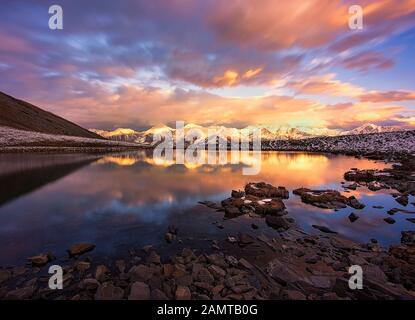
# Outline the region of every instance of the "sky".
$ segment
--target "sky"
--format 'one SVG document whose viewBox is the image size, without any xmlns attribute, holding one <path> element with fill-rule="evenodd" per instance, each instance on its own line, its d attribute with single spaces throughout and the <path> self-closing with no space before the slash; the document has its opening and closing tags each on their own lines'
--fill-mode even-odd
<svg viewBox="0 0 415 320">
<path fill-rule="evenodd" d="M 0 91 L 27 101 L 86 127 L 111 130 L 120 127 L 143 129 L 160 124 L 172 125 L 178 120 L 205 125 L 221 125 L 240 128 L 251 125 L 293 126 L 338 129 L 350 129 L 366 123 L 411 127 L 415 125 L 415 0 L 230 0 L 130 0 L 110 1 L 94 0 L 42 1 L 0 0 L 3 4 L 0 13 Z M 63 8 L 63 30 L 51 30 L 48 25 L 50 15 L 47 10 L 54 3 Z M 350 5 L 360 5 L 363 9 L 363 30 L 349 29 Z"/>
</svg>

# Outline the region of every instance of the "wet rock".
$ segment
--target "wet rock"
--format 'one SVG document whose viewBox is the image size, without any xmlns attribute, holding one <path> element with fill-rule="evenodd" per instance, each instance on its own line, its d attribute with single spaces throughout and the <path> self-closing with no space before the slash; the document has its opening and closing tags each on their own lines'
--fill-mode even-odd
<svg viewBox="0 0 415 320">
<path fill-rule="evenodd" d="M 372 191 L 378 191 L 383 189 L 387 189 L 388 187 L 384 184 L 377 181 L 373 181 L 368 184 L 368 189 Z"/>
<path fill-rule="evenodd" d="M 142 246 L 142 251 L 143 251 L 147 254 L 148 254 L 152 251 L 155 250 L 154 246 L 152 245 L 147 245 L 143 247 Z"/>
<path fill-rule="evenodd" d="M 352 221 L 352 223 L 359 219 L 359 215 L 358 217 L 353 211 L 348 217 L 351 223 Z"/>
<path fill-rule="evenodd" d="M 189 288 L 185 286 L 178 286 L 176 290 L 175 297 L 176 300 L 190 300 L 191 298 L 191 293 Z"/>
<path fill-rule="evenodd" d="M 128 300 L 149 300 L 150 298 L 150 289 L 148 285 L 143 282 L 137 281 L 132 284 L 129 296 L 128 295 Z"/>
<path fill-rule="evenodd" d="M 317 229 L 322 232 L 324 233 L 337 234 L 337 232 L 333 231 L 327 227 L 326 226 L 312 225 L 313 228 Z"/>
<path fill-rule="evenodd" d="M 390 215 L 393 215 L 399 212 L 399 213 L 410 214 L 415 214 L 415 211 L 411 211 L 403 209 L 395 208 L 393 208 L 387 211 L 389 212 L 386 212 Z"/>
<path fill-rule="evenodd" d="M 386 223 L 390 224 L 394 224 L 396 221 L 392 218 L 390 217 L 386 217 L 388 218 L 383 219 Z"/>
<path fill-rule="evenodd" d="M 236 267 L 238 264 L 238 260 L 233 256 L 229 256 L 229 255 L 225 257 L 226 262 L 230 265 Z"/>
<path fill-rule="evenodd" d="M 355 190 L 360 186 L 356 183 L 352 183 L 354 184 L 345 185 L 344 188 L 347 189 L 351 190 Z"/>
<path fill-rule="evenodd" d="M 53 258 L 53 256 L 49 253 L 44 253 L 46 254 L 42 254 L 28 258 L 28 259 L 32 265 L 37 267 L 41 267 L 45 265 L 50 262 Z"/>
<path fill-rule="evenodd" d="M 409 245 L 415 245 L 415 231 L 402 231 L 401 234 L 401 243 Z"/>
<path fill-rule="evenodd" d="M 377 209 L 384 209 L 384 207 L 379 205 L 374 205 L 376 206 L 372 206 L 372 208 Z"/>
<path fill-rule="evenodd" d="M 226 206 L 225 209 L 225 218 L 226 218 L 230 219 L 235 218 L 243 214 L 236 206 Z"/>
<path fill-rule="evenodd" d="M 12 272 L 13 277 L 19 277 L 25 275 L 29 270 L 29 269 L 23 266 L 17 266 L 19 267 L 15 267 L 11 270 Z M 1 279 L 1 275 L 0 278 L 0 283 L 2 282 Z M 1 274 L 1 269 L 0 272 Z"/>
<path fill-rule="evenodd" d="M 415 223 L 415 218 L 407 218 L 406 220 L 412 223 Z"/>
<path fill-rule="evenodd" d="M 251 227 L 252 229 L 257 230 L 259 228 L 258 225 L 257 225 L 253 223 L 252 222 Z"/>
<path fill-rule="evenodd" d="M 95 295 L 95 300 L 119 300 L 123 299 L 124 295 L 124 291 L 122 288 L 114 286 L 112 283 L 107 282 L 100 286 L 98 288 Z"/>
<path fill-rule="evenodd" d="M 229 236 L 228 235 L 227 240 L 228 242 L 232 243 L 236 243 L 238 241 L 235 237 Z"/>
<path fill-rule="evenodd" d="M 287 220 L 282 217 L 267 215 L 265 219 L 267 225 L 273 228 L 278 230 L 279 229 L 288 230 L 290 227 L 290 225 L 287 221 Z"/>
<path fill-rule="evenodd" d="M 407 206 L 409 202 L 409 199 L 407 195 L 404 195 L 400 196 L 395 199 L 396 201 L 397 202 L 403 206 Z"/>
<path fill-rule="evenodd" d="M 269 184 L 263 183 L 265 182 L 262 182 L 258 183 L 248 183 L 245 187 L 245 194 L 250 195 L 261 198 L 275 198 L 288 199 L 289 197 L 289 192 L 284 187 L 278 186 L 280 187 L 275 187 Z"/>
<path fill-rule="evenodd" d="M 96 246 L 94 244 L 84 243 L 78 243 L 80 244 L 75 244 L 68 249 L 68 252 L 70 256 L 75 256 L 80 255 L 93 250 Z"/>
<path fill-rule="evenodd" d="M 370 182 L 376 180 L 376 175 L 375 177 L 376 170 L 366 170 L 352 169 L 352 170 L 345 173 L 344 176 L 345 180 L 349 181 L 366 182 Z"/>
<path fill-rule="evenodd" d="M 245 196 L 245 192 L 240 190 L 239 191 L 233 190 L 232 189 L 231 196 L 234 198 L 241 198 Z"/>
<path fill-rule="evenodd" d="M 323 208 L 329 208 L 333 209 L 338 208 L 342 208 L 346 207 L 347 198 L 341 195 L 338 191 L 332 190 L 313 190 L 305 188 L 294 189 L 293 193 L 301 197 L 302 202 L 318 207 Z"/>
<path fill-rule="evenodd" d="M 365 205 L 361 203 L 353 196 L 352 196 L 348 198 L 347 204 L 351 207 L 355 209 L 361 209 L 365 208 Z"/>
</svg>

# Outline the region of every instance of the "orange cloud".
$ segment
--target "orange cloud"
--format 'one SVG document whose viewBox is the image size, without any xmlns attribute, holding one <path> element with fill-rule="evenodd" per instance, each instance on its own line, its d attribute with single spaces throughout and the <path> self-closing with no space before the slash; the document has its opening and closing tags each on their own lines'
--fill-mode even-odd
<svg viewBox="0 0 415 320">
<path fill-rule="evenodd" d="M 299 93 L 310 94 L 315 94 L 337 96 L 355 97 L 360 95 L 364 92 L 363 88 L 359 87 L 347 82 L 342 82 L 335 79 L 335 74 L 328 74 L 321 76 L 315 76 L 308 79 L 297 81 L 290 81 L 287 85 L 295 90 Z"/>
<path fill-rule="evenodd" d="M 371 92 L 364 94 L 360 96 L 360 100 L 363 102 L 374 102 L 376 103 L 383 102 L 404 101 L 415 100 L 415 92 L 403 91 L 389 91 L 385 92 L 371 91 Z"/>
</svg>

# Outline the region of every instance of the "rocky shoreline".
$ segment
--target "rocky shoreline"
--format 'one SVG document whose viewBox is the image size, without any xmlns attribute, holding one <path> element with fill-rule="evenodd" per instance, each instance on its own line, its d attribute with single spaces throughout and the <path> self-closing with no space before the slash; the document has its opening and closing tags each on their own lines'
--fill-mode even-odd
<svg viewBox="0 0 415 320">
<path fill-rule="evenodd" d="M 401 236 L 401 244 L 383 248 L 373 239 L 368 243 L 358 243 L 342 236 L 324 226 L 313 225 L 320 234 L 310 235 L 301 230 L 287 211 L 284 201 L 290 196 L 289 191 L 282 186 L 276 187 L 263 182 L 247 184 L 243 190 L 233 190 L 230 197 L 220 203 L 203 202 L 208 208 L 223 212 L 225 220 L 242 216 L 263 217 L 268 226 L 276 230 L 275 237 L 264 236 L 252 222 L 252 232 L 229 235 L 225 238 L 212 240 L 210 251 L 186 247 L 169 256 L 160 256 L 152 245 L 138 249 L 131 249 L 124 259 L 99 260 L 92 256 L 96 245 L 84 243 L 72 245 L 64 257 L 55 258 L 52 253 L 45 253 L 29 258 L 27 265 L 0 269 L 0 299 L 118 300 L 122 299 L 137 300 L 153 299 L 158 300 L 186 300 L 190 299 L 207 300 L 246 300 L 257 299 L 304 300 L 415 299 L 415 231 L 403 230 Z M 396 202 L 404 206 L 411 206 L 408 196 L 415 196 L 415 157 L 403 156 L 390 168 L 382 170 L 360 170 L 355 168 L 345 173 L 344 190 L 352 190 L 364 186 L 372 190 L 393 189 Z M 307 205 L 334 210 L 348 206 L 358 210 L 365 206 L 355 198 L 345 196 L 335 190 L 314 190 L 299 188 L 292 192 Z M 48 287 L 49 276 L 47 267 L 54 264 L 63 265 L 63 290 L 53 290 Z M 353 290 L 349 288 L 349 268 L 353 265 L 360 265 L 363 271 L 363 290 Z M 184 235 L 173 225 L 165 231 L 165 242 L 180 242 Z M 397 208 L 387 211 L 391 218 L 395 214 L 412 214 L 414 210 Z M 359 215 L 354 213 L 348 219 L 357 220 Z M 216 227 L 221 228 L 219 221 Z"/>
</svg>

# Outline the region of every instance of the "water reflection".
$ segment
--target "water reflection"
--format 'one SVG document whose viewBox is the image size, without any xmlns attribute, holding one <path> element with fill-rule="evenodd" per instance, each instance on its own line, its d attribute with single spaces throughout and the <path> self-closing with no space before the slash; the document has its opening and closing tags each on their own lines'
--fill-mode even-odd
<svg viewBox="0 0 415 320">
<path fill-rule="evenodd" d="M 366 168 L 383 168 L 384 164 L 362 159 L 338 155 L 315 154 L 292 152 L 267 152 L 262 154 L 260 174 L 253 176 L 243 176 L 242 168 L 254 165 L 255 158 L 247 153 L 226 154 L 227 159 L 239 159 L 233 163 L 209 164 L 189 163 L 179 164 L 159 158 L 153 158 L 150 152 L 139 152 L 98 156 L 74 155 L 60 156 L 42 155 L 5 155 L 0 158 L 0 180 L 10 183 L 11 173 L 17 180 L 16 185 L 31 185 L 30 189 L 21 186 L 11 195 L 3 186 L 0 195 L 4 200 L 16 199 L 0 206 L 0 263 L 13 263 L 33 254 L 47 250 L 61 254 L 69 245 L 79 241 L 88 241 L 98 244 L 96 254 L 115 254 L 122 246 L 154 244 L 164 245 L 164 232 L 170 223 L 178 225 L 183 237 L 197 239 L 212 237 L 223 238 L 240 230 L 248 230 L 251 222 L 245 218 L 224 222 L 225 230 L 219 230 L 211 223 L 221 219 L 222 215 L 197 204 L 201 200 L 219 201 L 228 196 L 231 190 L 241 188 L 249 181 L 263 181 L 291 189 L 300 187 L 340 189 L 343 173 L 353 167 Z M 360 189 L 353 193 L 366 203 L 385 205 L 385 210 L 376 210 L 369 207 L 360 213 L 361 219 L 352 224 L 346 219 L 351 210 L 345 209 L 338 212 L 319 209 L 302 204 L 298 197 L 292 196 L 287 202 L 288 210 L 304 228 L 308 229 L 311 224 L 322 224 L 359 240 L 366 240 L 373 236 L 386 243 L 399 241 L 399 232 L 408 222 L 403 218 L 391 227 L 382 221 L 387 209 L 393 206 L 398 207 L 391 196 L 380 193 L 374 193 L 366 189 Z M 265 226 L 262 221 L 255 221 L 260 227 L 259 232 L 272 234 L 276 232 Z M 19 192 L 26 195 L 15 199 Z M 50 173 L 59 172 L 59 176 Z"/>
</svg>

